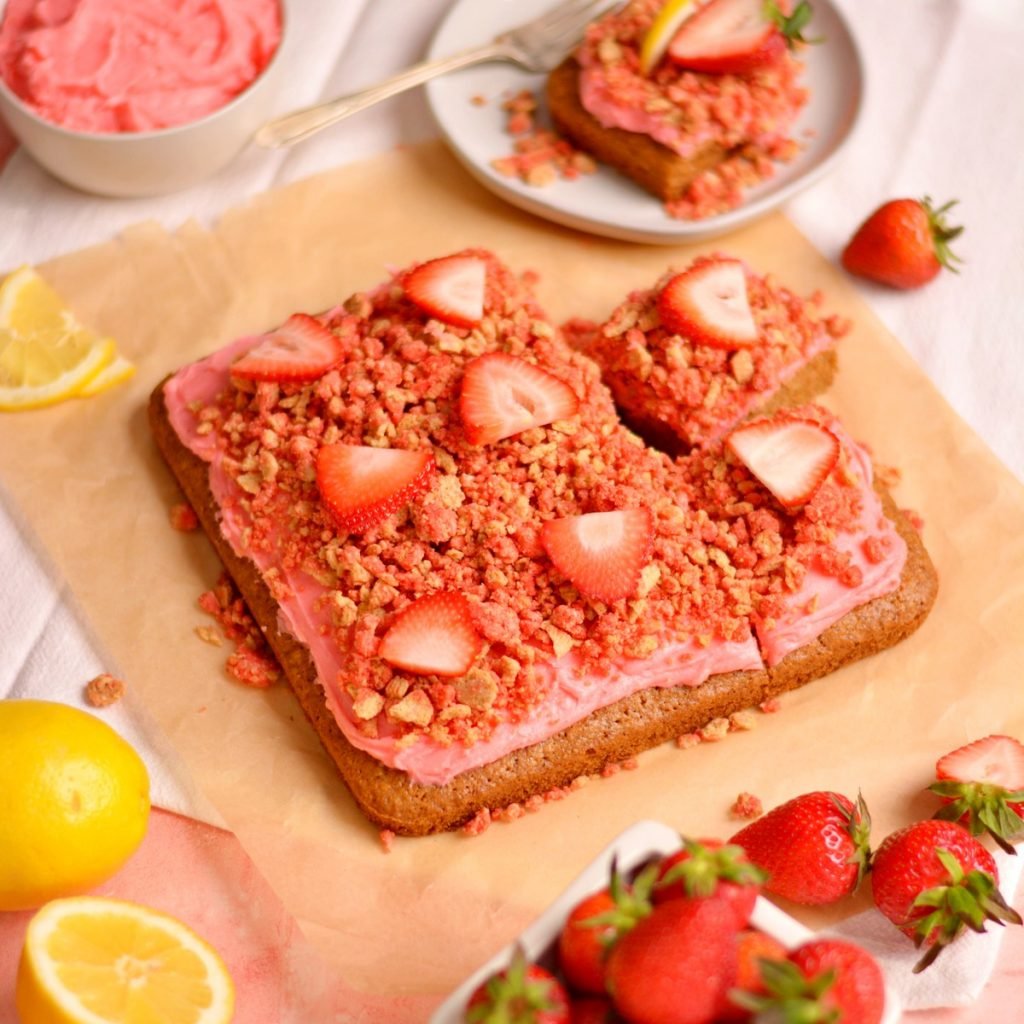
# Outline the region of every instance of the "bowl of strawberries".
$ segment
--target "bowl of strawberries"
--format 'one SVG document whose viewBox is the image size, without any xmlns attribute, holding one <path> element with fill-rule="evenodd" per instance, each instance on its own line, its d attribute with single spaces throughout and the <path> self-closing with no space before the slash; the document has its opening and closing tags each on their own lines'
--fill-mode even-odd
<svg viewBox="0 0 1024 1024">
<path fill-rule="evenodd" d="M 900 1005 L 876 960 L 862 948 L 843 940 L 819 937 L 760 894 L 765 875 L 737 845 L 682 839 L 676 831 L 658 822 L 640 822 L 619 835 L 530 927 L 465 981 L 435 1013 L 431 1024 L 456 1024 L 497 1021 L 537 1024 L 704 1024 L 750 1020 L 778 1009 L 780 1016 L 760 1019 L 823 1021 L 838 1019 L 865 1024 L 890 1024 L 900 1018 Z"/>
</svg>

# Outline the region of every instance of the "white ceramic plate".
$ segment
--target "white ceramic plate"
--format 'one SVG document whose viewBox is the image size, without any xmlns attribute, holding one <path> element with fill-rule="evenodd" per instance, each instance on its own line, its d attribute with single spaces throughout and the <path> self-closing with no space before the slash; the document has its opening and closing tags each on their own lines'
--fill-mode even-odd
<svg viewBox="0 0 1024 1024">
<path fill-rule="evenodd" d="M 863 65 L 853 34 L 831 0 L 814 0 L 814 17 L 807 35 L 824 37 L 824 42 L 805 49 L 806 80 L 811 96 L 792 133 L 805 147 L 791 163 L 779 166 L 773 179 L 747 191 L 744 203 L 734 210 L 693 223 L 669 218 L 659 200 L 607 167 L 575 181 L 561 181 L 545 187 L 531 187 L 495 172 L 489 162 L 512 152 L 512 138 L 504 131 L 505 113 L 499 108 L 503 95 L 525 89 L 542 92 L 544 76 L 524 72 L 510 64 L 491 64 L 465 69 L 428 83 L 427 101 L 445 139 L 469 171 L 489 189 L 526 211 L 570 227 L 628 241 L 673 244 L 712 237 L 737 228 L 769 212 L 828 171 L 853 132 L 861 108 L 864 89 Z M 431 43 L 429 57 L 443 57 L 492 38 L 495 34 L 538 15 L 556 0 L 456 0 Z M 478 95 L 488 98 L 484 106 L 473 105 L 471 98 Z"/>
<path fill-rule="evenodd" d="M 508 966 L 518 946 L 530 961 L 551 959 L 560 929 L 569 913 L 578 902 L 607 884 L 613 858 L 617 860 L 618 869 L 627 872 L 655 856 L 664 856 L 680 848 L 680 837 L 676 831 L 659 822 L 645 821 L 636 824 L 620 834 L 518 938 L 500 951 L 470 977 L 440 1006 L 431 1019 L 430 1024 L 462 1024 L 468 1000 L 477 986 L 492 974 Z M 814 933 L 764 898 L 759 896 L 751 921 L 754 926 L 775 938 L 788 948 L 794 948 L 813 937 Z M 887 984 L 884 1024 L 895 1024 L 901 1018 L 901 1008 L 891 986 Z"/>
</svg>

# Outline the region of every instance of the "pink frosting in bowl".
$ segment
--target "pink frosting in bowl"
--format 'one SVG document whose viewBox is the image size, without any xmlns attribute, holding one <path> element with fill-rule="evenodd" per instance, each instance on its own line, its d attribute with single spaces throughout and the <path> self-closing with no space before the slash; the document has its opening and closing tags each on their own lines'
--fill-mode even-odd
<svg viewBox="0 0 1024 1024">
<path fill-rule="evenodd" d="M 9 0 L 0 27 L 0 75 L 6 87 L 31 111 L 44 120 L 77 132 L 102 133 L 150 132 L 194 122 L 223 108 L 261 76 L 280 45 L 283 21 L 280 0 Z"/>
<path fill-rule="evenodd" d="M 58 179 L 80 190 L 104 196 L 129 197 L 157 195 L 189 187 L 215 174 L 248 144 L 257 128 L 278 111 L 274 106 L 290 49 L 286 41 L 291 0 L 6 0 L 0 0 L 0 114 L 27 153 Z M 168 10 L 184 20 L 176 35 Z"/>
</svg>

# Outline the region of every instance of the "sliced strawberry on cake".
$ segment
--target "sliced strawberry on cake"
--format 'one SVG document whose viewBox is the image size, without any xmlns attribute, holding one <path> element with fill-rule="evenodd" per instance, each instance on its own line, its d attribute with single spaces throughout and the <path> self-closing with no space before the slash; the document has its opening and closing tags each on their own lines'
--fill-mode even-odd
<svg viewBox="0 0 1024 1024">
<path fill-rule="evenodd" d="M 500 352 L 492 352 L 475 358 L 466 368 L 462 383 L 459 406 L 462 423 L 469 443 L 476 445 L 485 445 L 519 434 L 528 429 L 572 417 L 578 412 L 579 400 L 570 386 L 544 369 L 519 357 Z"/>
<path fill-rule="evenodd" d="M 455 326 L 472 327 L 483 318 L 486 287 L 487 263 L 480 256 L 466 253 L 449 256 L 422 263 L 406 274 L 402 281 L 406 294 L 414 303 L 431 316 Z"/>
<path fill-rule="evenodd" d="M 591 513 L 553 520 L 544 524 L 541 533 L 542 545 L 555 566 L 564 573 L 584 596 L 603 601 L 614 601 L 635 595 L 643 567 L 647 564 L 654 534 L 652 516 L 646 507 L 625 510 Z"/>
<path fill-rule="evenodd" d="M 802 0 L 788 16 L 774 0 L 711 0 L 684 22 L 669 44 L 668 55 L 675 63 L 689 70 L 719 74 L 748 74 L 778 61 L 796 42 L 806 42 L 801 33 L 812 17 L 812 10 L 806 0 Z"/>
<path fill-rule="evenodd" d="M 749 347 L 757 341 L 759 332 L 750 308 L 744 267 L 738 260 L 720 259 L 701 263 L 674 277 L 662 288 L 658 301 L 658 311 L 665 326 L 697 343 L 732 349 Z"/>
<path fill-rule="evenodd" d="M 294 314 L 279 327 L 263 336 L 257 344 L 231 366 L 232 377 L 246 380 L 285 383 L 307 383 L 318 379 L 342 360 L 345 350 L 341 339 L 315 318 L 306 314 Z"/>
<path fill-rule="evenodd" d="M 380 523 L 426 491 L 435 472 L 435 461 L 431 451 L 381 448 L 338 443 L 321 448 L 316 458 L 316 479 L 321 498 L 341 528 L 354 533 L 363 533 Z"/>
<path fill-rule="evenodd" d="M 392 665 L 420 675 L 461 676 L 466 674 L 480 653 L 483 641 L 473 624 L 470 604 L 463 595 L 445 591 L 419 598 L 400 613 L 385 634 L 379 649 L 379 656 Z"/>
</svg>

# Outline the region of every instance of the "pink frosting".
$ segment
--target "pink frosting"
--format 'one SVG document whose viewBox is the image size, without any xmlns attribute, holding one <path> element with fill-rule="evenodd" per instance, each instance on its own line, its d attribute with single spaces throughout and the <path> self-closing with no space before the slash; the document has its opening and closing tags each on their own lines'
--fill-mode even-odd
<svg viewBox="0 0 1024 1024">
<path fill-rule="evenodd" d="M 767 666 L 774 666 L 792 651 L 809 643 L 850 611 L 868 601 L 891 592 L 898 587 L 907 554 L 907 545 L 883 512 L 881 502 L 872 485 L 873 474 L 870 457 L 865 450 L 850 439 L 836 422 L 829 427 L 838 436 L 849 458 L 849 468 L 858 478 L 861 497 L 861 511 L 855 530 L 842 532 L 834 541 L 837 548 L 850 554 L 852 563 L 862 571 L 863 583 L 856 588 L 847 587 L 835 578 L 809 567 L 800 589 L 785 598 L 786 613 L 769 629 L 758 624 L 757 634 Z M 864 543 L 871 537 L 881 539 L 887 556 L 878 563 L 870 562 L 864 551 Z"/>
<path fill-rule="evenodd" d="M 148 131 L 194 121 L 222 107 L 257 77 L 278 47 L 281 34 L 281 13 L 278 0 L 9 0 L 0 32 L 0 74 L 9 88 L 43 118 L 70 129 L 106 133 Z"/>
<path fill-rule="evenodd" d="M 752 634 L 732 643 L 718 642 L 702 648 L 696 641 L 666 643 L 647 659 L 618 659 L 599 675 L 580 676 L 577 657 L 571 653 L 537 668 L 549 692 L 544 704 L 525 720 L 500 723 L 490 737 L 470 746 L 444 746 L 425 736 L 410 744 L 399 742 L 383 723 L 378 738 L 367 737 L 356 726 L 348 694 L 335 682 L 349 652 L 321 634 L 329 619 L 319 608 L 327 588 L 300 570 L 282 573 L 290 593 L 280 601 L 280 626 L 308 646 L 330 709 L 347 741 L 387 765 L 405 771 L 415 782 L 441 785 L 467 770 L 554 735 L 591 713 L 647 687 L 698 686 L 714 674 L 762 668 L 758 644 Z M 850 609 L 897 585 L 906 547 L 889 525 L 897 543 L 884 566 L 869 565 L 859 546 L 868 535 L 886 536 L 881 507 L 870 486 L 870 462 L 861 448 L 843 441 L 855 454 L 855 462 L 865 482 L 862 528 L 845 540 L 865 574 L 865 587 L 854 591 L 811 571 L 802 589 L 787 604 L 793 613 L 771 630 L 757 633 L 770 665 L 816 635 Z M 246 549 L 243 536 L 249 521 L 241 501 L 245 494 L 222 466 L 222 455 L 214 434 L 199 435 L 193 409 L 210 403 L 229 385 L 229 365 L 260 339 L 247 336 L 177 373 L 164 387 L 170 422 L 185 445 L 210 464 L 210 486 L 220 510 L 222 532 L 239 557 L 249 557 L 264 572 L 275 564 L 271 553 Z M 800 609 L 814 593 L 819 593 L 819 611 L 809 616 Z"/>
</svg>

